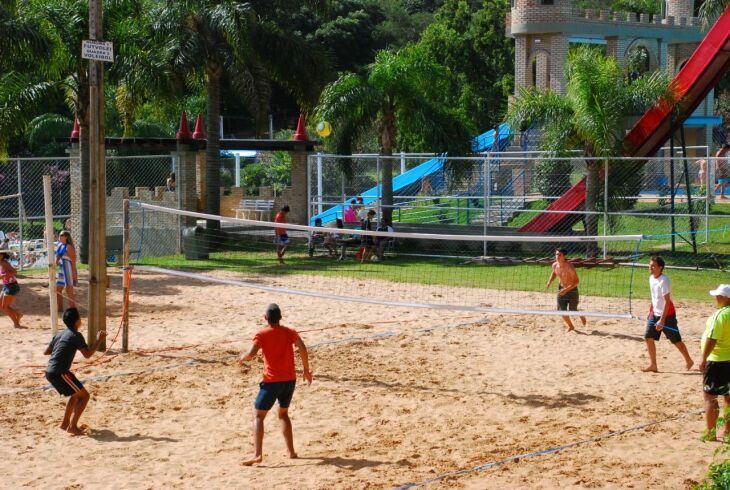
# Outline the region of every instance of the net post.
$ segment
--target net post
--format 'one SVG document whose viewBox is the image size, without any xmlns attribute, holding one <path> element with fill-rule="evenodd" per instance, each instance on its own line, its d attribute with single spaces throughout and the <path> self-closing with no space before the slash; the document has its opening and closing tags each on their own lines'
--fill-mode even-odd
<svg viewBox="0 0 730 490">
<path fill-rule="evenodd" d="M 57 332 L 57 324 L 58 320 L 57 307 L 57 298 L 55 288 L 55 260 L 51 259 L 55 257 L 54 248 L 54 235 L 52 205 L 51 178 L 50 175 L 43 175 L 44 204 L 45 224 L 46 233 L 45 237 L 48 261 L 48 290 L 52 335 L 55 336 Z"/>
<path fill-rule="evenodd" d="M 603 235 L 606 236 L 608 235 L 608 179 L 608 160 L 604 159 L 604 213 Z M 607 244 L 605 240 L 603 242 L 603 259 L 606 259 L 607 255 Z"/>
<path fill-rule="evenodd" d="M 129 271 L 130 229 L 130 212 L 129 199 L 124 199 L 123 204 L 123 297 L 122 340 L 122 353 L 128 353 L 128 331 L 129 327 L 128 298 L 130 285 L 129 280 L 130 275 Z"/>
</svg>

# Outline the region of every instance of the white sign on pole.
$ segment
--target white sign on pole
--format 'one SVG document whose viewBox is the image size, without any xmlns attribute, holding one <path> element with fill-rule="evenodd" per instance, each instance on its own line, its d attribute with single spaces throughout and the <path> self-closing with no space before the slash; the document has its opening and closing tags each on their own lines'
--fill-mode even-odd
<svg viewBox="0 0 730 490">
<path fill-rule="evenodd" d="M 102 61 L 107 62 L 113 62 L 113 43 L 111 42 L 86 40 L 82 40 L 82 58 L 85 59 Z"/>
</svg>

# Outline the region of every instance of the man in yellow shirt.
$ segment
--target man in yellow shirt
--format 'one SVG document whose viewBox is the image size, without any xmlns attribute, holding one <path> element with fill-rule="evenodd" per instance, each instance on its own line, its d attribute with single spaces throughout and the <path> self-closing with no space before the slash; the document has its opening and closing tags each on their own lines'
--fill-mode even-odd
<svg viewBox="0 0 730 490">
<path fill-rule="evenodd" d="M 703 384 L 706 426 L 709 433 L 714 432 L 719 414 L 718 396 L 723 396 L 726 408 L 730 407 L 730 284 L 721 284 L 717 289 L 710 291 L 710 295 L 714 296 L 718 310 L 706 321 L 706 325 L 701 341 L 702 359 L 698 368 L 703 372 Z M 730 427 L 726 421 L 720 440 L 724 440 L 726 436 L 730 435 Z"/>
</svg>

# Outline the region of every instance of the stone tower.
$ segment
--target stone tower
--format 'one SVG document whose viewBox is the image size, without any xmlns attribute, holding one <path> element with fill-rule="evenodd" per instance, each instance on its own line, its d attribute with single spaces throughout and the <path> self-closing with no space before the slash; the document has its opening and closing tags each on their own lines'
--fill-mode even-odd
<svg viewBox="0 0 730 490">
<path fill-rule="evenodd" d="M 627 67 L 627 58 L 635 54 L 635 50 L 643 50 L 644 68 L 652 71 L 663 67 L 672 77 L 678 72 L 704 36 L 699 20 L 695 15 L 695 0 L 663 0 L 662 14 L 653 15 L 590 9 L 579 9 L 573 0 L 512 0 L 512 7 L 506 19 L 507 35 L 515 39 L 515 94 L 523 87 L 536 87 L 564 94 L 566 85 L 564 69 L 570 45 L 574 43 L 587 43 L 605 46 L 605 52 Z M 696 144 L 711 143 L 712 125 L 719 124 L 713 116 L 713 97 L 711 93 L 698 108 L 686 125 L 691 128 L 689 138 Z"/>
</svg>

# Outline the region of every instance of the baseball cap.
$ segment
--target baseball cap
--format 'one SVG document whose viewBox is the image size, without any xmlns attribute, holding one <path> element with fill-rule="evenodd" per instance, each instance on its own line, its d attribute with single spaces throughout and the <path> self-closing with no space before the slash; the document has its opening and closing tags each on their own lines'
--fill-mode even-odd
<svg viewBox="0 0 730 490">
<path fill-rule="evenodd" d="M 709 291 L 709 294 L 713 296 L 721 296 L 725 297 L 730 298 L 730 284 L 720 284 L 716 289 Z"/>
</svg>

